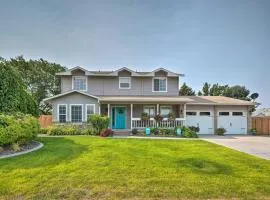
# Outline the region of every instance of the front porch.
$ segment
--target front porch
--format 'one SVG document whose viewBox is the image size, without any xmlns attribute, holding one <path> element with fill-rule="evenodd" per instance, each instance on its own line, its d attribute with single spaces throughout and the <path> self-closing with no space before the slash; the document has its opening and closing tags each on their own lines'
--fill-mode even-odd
<svg viewBox="0 0 270 200">
<path fill-rule="evenodd" d="M 185 123 L 186 103 L 180 104 L 152 104 L 154 103 L 148 104 L 142 104 L 136 103 L 126 104 L 128 103 L 122 104 L 118 104 L 114 103 L 112 104 L 108 103 L 106 104 L 102 103 L 104 104 L 100 104 L 100 113 L 103 115 L 109 116 L 111 120 L 110 123 L 110 127 L 114 130 L 125 130 L 129 131 L 135 128 L 139 130 L 148 127 L 172 128 L 184 125 Z M 163 120 L 157 123 L 154 117 L 158 114 L 163 115 Z M 147 120 L 141 120 L 141 113 L 147 113 L 150 118 Z M 168 118 L 168 113 L 172 113 L 175 116 L 173 120 Z"/>
</svg>

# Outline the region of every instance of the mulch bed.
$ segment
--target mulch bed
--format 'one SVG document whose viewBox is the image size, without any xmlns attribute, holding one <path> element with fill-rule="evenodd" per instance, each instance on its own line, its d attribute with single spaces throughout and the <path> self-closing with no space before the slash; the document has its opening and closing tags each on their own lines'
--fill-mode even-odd
<svg viewBox="0 0 270 200">
<path fill-rule="evenodd" d="M 20 151 L 16 151 L 16 152 L 12 150 L 10 146 L 8 146 L 4 147 L 4 149 L 1 153 L 0 151 L 0 156 L 9 155 L 10 155 L 21 152 L 25 151 L 30 150 L 40 145 L 41 144 L 35 141 L 32 141 L 24 145 L 21 145 L 20 148 L 21 148 Z"/>
</svg>

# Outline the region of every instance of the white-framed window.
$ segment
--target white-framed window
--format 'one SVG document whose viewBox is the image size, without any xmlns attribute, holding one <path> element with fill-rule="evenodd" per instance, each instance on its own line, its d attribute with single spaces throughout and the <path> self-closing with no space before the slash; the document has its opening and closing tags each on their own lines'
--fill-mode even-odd
<svg viewBox="0 0 270 200">
<path fill-rule="evenodd" d="M 244 113 L 239 111 L 235 111 L 237 112 L 232 112 L 232 116 L 244 116 Z"/>
<path fill-rule="evenodd" d="M 83 105 L 81 104 L 71 104 L 70 107 L 70 118 L 71 122 L 82 122 L 83 118 Z"/>
<path fill-rule="evenodd" d="M 95 114 L 95 104 L 86 104 L 86 109 L 85 113 L 86 113 L 85 119 L 87 122 L 88 117 L 91 115 Z"/>
<path fill-rule="evenodd" d="M 231 114 L 228 112 L 219 112 L 219 116 L 229 116 Z"/>
<path fill-rule="evenodd" d="M 119 77 L 119 89 L 130 89 L 131 87 L 131 77 Z"/>
<path fill-rule="evenodd" d="M 73 76 L 72 79 L 72 89 L 75 90 L 83 91 L 87 91 L 87 77 L 85 76 Z"/>
<path fill-rule="evenodd" d="M 155 115 L 155 106 L 144 106 L 143 108 L 143 112 L 149 114 L 147 115 L 151 117 L 149 118 L 153 118 Z"/>
<path fill-rule="evenodd" d="M 196 116 L 197 114 L 197 112 L 191 111 L 187 111 L 186 114 L 188 116 Z"/>
<path fill-rule="evenodd" d="M 167 92 L 167 78 L 165 77 L 155 77 L 154 79 L 153 77 L 152 90 L 154 92 Z"/>
<path fill-rule="evenodd" d="M 170 106 L 160 106 L 160 115 L 166 118 L 167 116 L 168 118 L 168 114 L 172 112 L 172 107 Z"/>
<path fill-rule="evenodd" d="M 57 108 L 58 116 L 57 114 L 58 118 L 58 121 L 61 123 L 65 123 L 67 120 L 67 104 L 58 104 L 58 110 Z"/>
</svg>

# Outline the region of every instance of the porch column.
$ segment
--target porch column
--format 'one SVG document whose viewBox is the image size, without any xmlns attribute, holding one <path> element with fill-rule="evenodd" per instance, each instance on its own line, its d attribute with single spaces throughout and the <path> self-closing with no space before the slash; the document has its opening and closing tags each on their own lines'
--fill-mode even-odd
<svg viewBox="0 0 270 200">
<path fill-rule="evenodd" d="M 99 102 L 98 106 L 99 104 L 98 111 L 99 116 L 101 113 L 101 104 Z"/>
<path fill-rule="evenodd" d="M 107 108 L 108 106 L 108 114 L 107 114 L 109 118 L 110 116 L 110 104 L 108 104 Z"/>
<path fill-rule="evenodd" d="M 131 125 L 130 126 L 132 131 L 133 127 L 132 123 L 133 113 L 133 104 L 130 104 L 130 110 L 131 108 L 130 115 Z"/>
<path fill-rule="evenodd" d="M 186 102 L 184 105 L 184 110 L 183 113 L 184 111 L 183 115 L 184 117 L 184 121 L 183 125 L 186 125 Z"/>
<path fill-rule="evenodd" d="M 157 104 L 157 113 L 155 114 L 159 114 L 159 104 Z"/>
</svg>

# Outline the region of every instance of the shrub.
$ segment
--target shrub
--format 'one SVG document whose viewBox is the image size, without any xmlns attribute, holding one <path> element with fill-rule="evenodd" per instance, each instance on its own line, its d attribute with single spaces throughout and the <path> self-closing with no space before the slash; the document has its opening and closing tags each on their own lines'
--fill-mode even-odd
<svg viewBox="0 0 270 200">
<path fill-rule="evenodd" d="M 48 134 L 48 130 L 50 129 L 47 128 L 41 128 L 40 130 L 40 134 Z"/>
<path fill-rule="evenodd" d="M 141 119 L 142 121 L 146 121 L 150 119 L 150 115 L 149 117 L 148 113 L 143 112 L 142 114 L 141 112 Z"/>
<path fill-rule="evenodd" d="M 155 134 L 153 135 L 158 135 L 160 132 L 158 128 L 150 128 L 150 133 Z"/>
<path fill-rule="evenodd" d="M 14 115 L 5 115 L 1 114 L 0 117 L 0 146 L 10 145 L 14 143 L 18 143 L 18 145 L 24 144 L 36 138 L 37 135 L 40 131 L 40 129 L 38 121 L 33 117 L 29 115 L 24 115 L 20 114 Z"/>
<path fill-rule="evenodd" d="M 224 128 L 219 128 L 217 129 L 216 130 L 216 134 L 221 136 L 225 135 L 223 134 L 226 133 L 226 129 Z"/>
<path fill-rule="evenodd" d="M 107 128 L 108 129 L 103 130 L 100 135 L 101 137 L 105 137 L 112 136 L 113 135 L 113 131 L 111 129 Z"/>
<path fill-rule="evenodd" d="M 93 130 L 89 127 L 81 127 L 77 125 L 72 125 L 66 124 L 64 125 L 55 125 L 51 127 L 47 128 L 47 134 L 50 135 L 91 135 L 93 134 Z"/>
<path fill-rule="evenodd" d="M 189 138 L 198 138 L 198 136 L 196 132 L 188 128 L 184 127 L 183 128 L 182 133 L 182 137 Z"/>
<path fill-rule="evenodd" d="M 105 129 L 107 129 L 109 125 L 110 119 L 109 117 L 99 115 L 95 114 L 94 115 L 90 115 L 88 119 L 88 123 L 89 121 L 90 123 L 94 129 L 95 133 L 98 135 Z"/>
<path fill-rule="evenodd" d="M 21 149 L 19 144 L 18 143 L 14 143 L 11 145 L 11 149 L 16 152 L 20 151 Z"/>
<path fill-rule="evenodd" d="M 200 128 L 195 126 L 189 126 L 188 128 L 193 131 L 197 133 L 200 131 Z"/>
<path fill-rule="evenodd" d="M 138 133 L 138 130 L 135 128 L 132 129 L 132 134 L 135 135 Z"/>
</svg>

